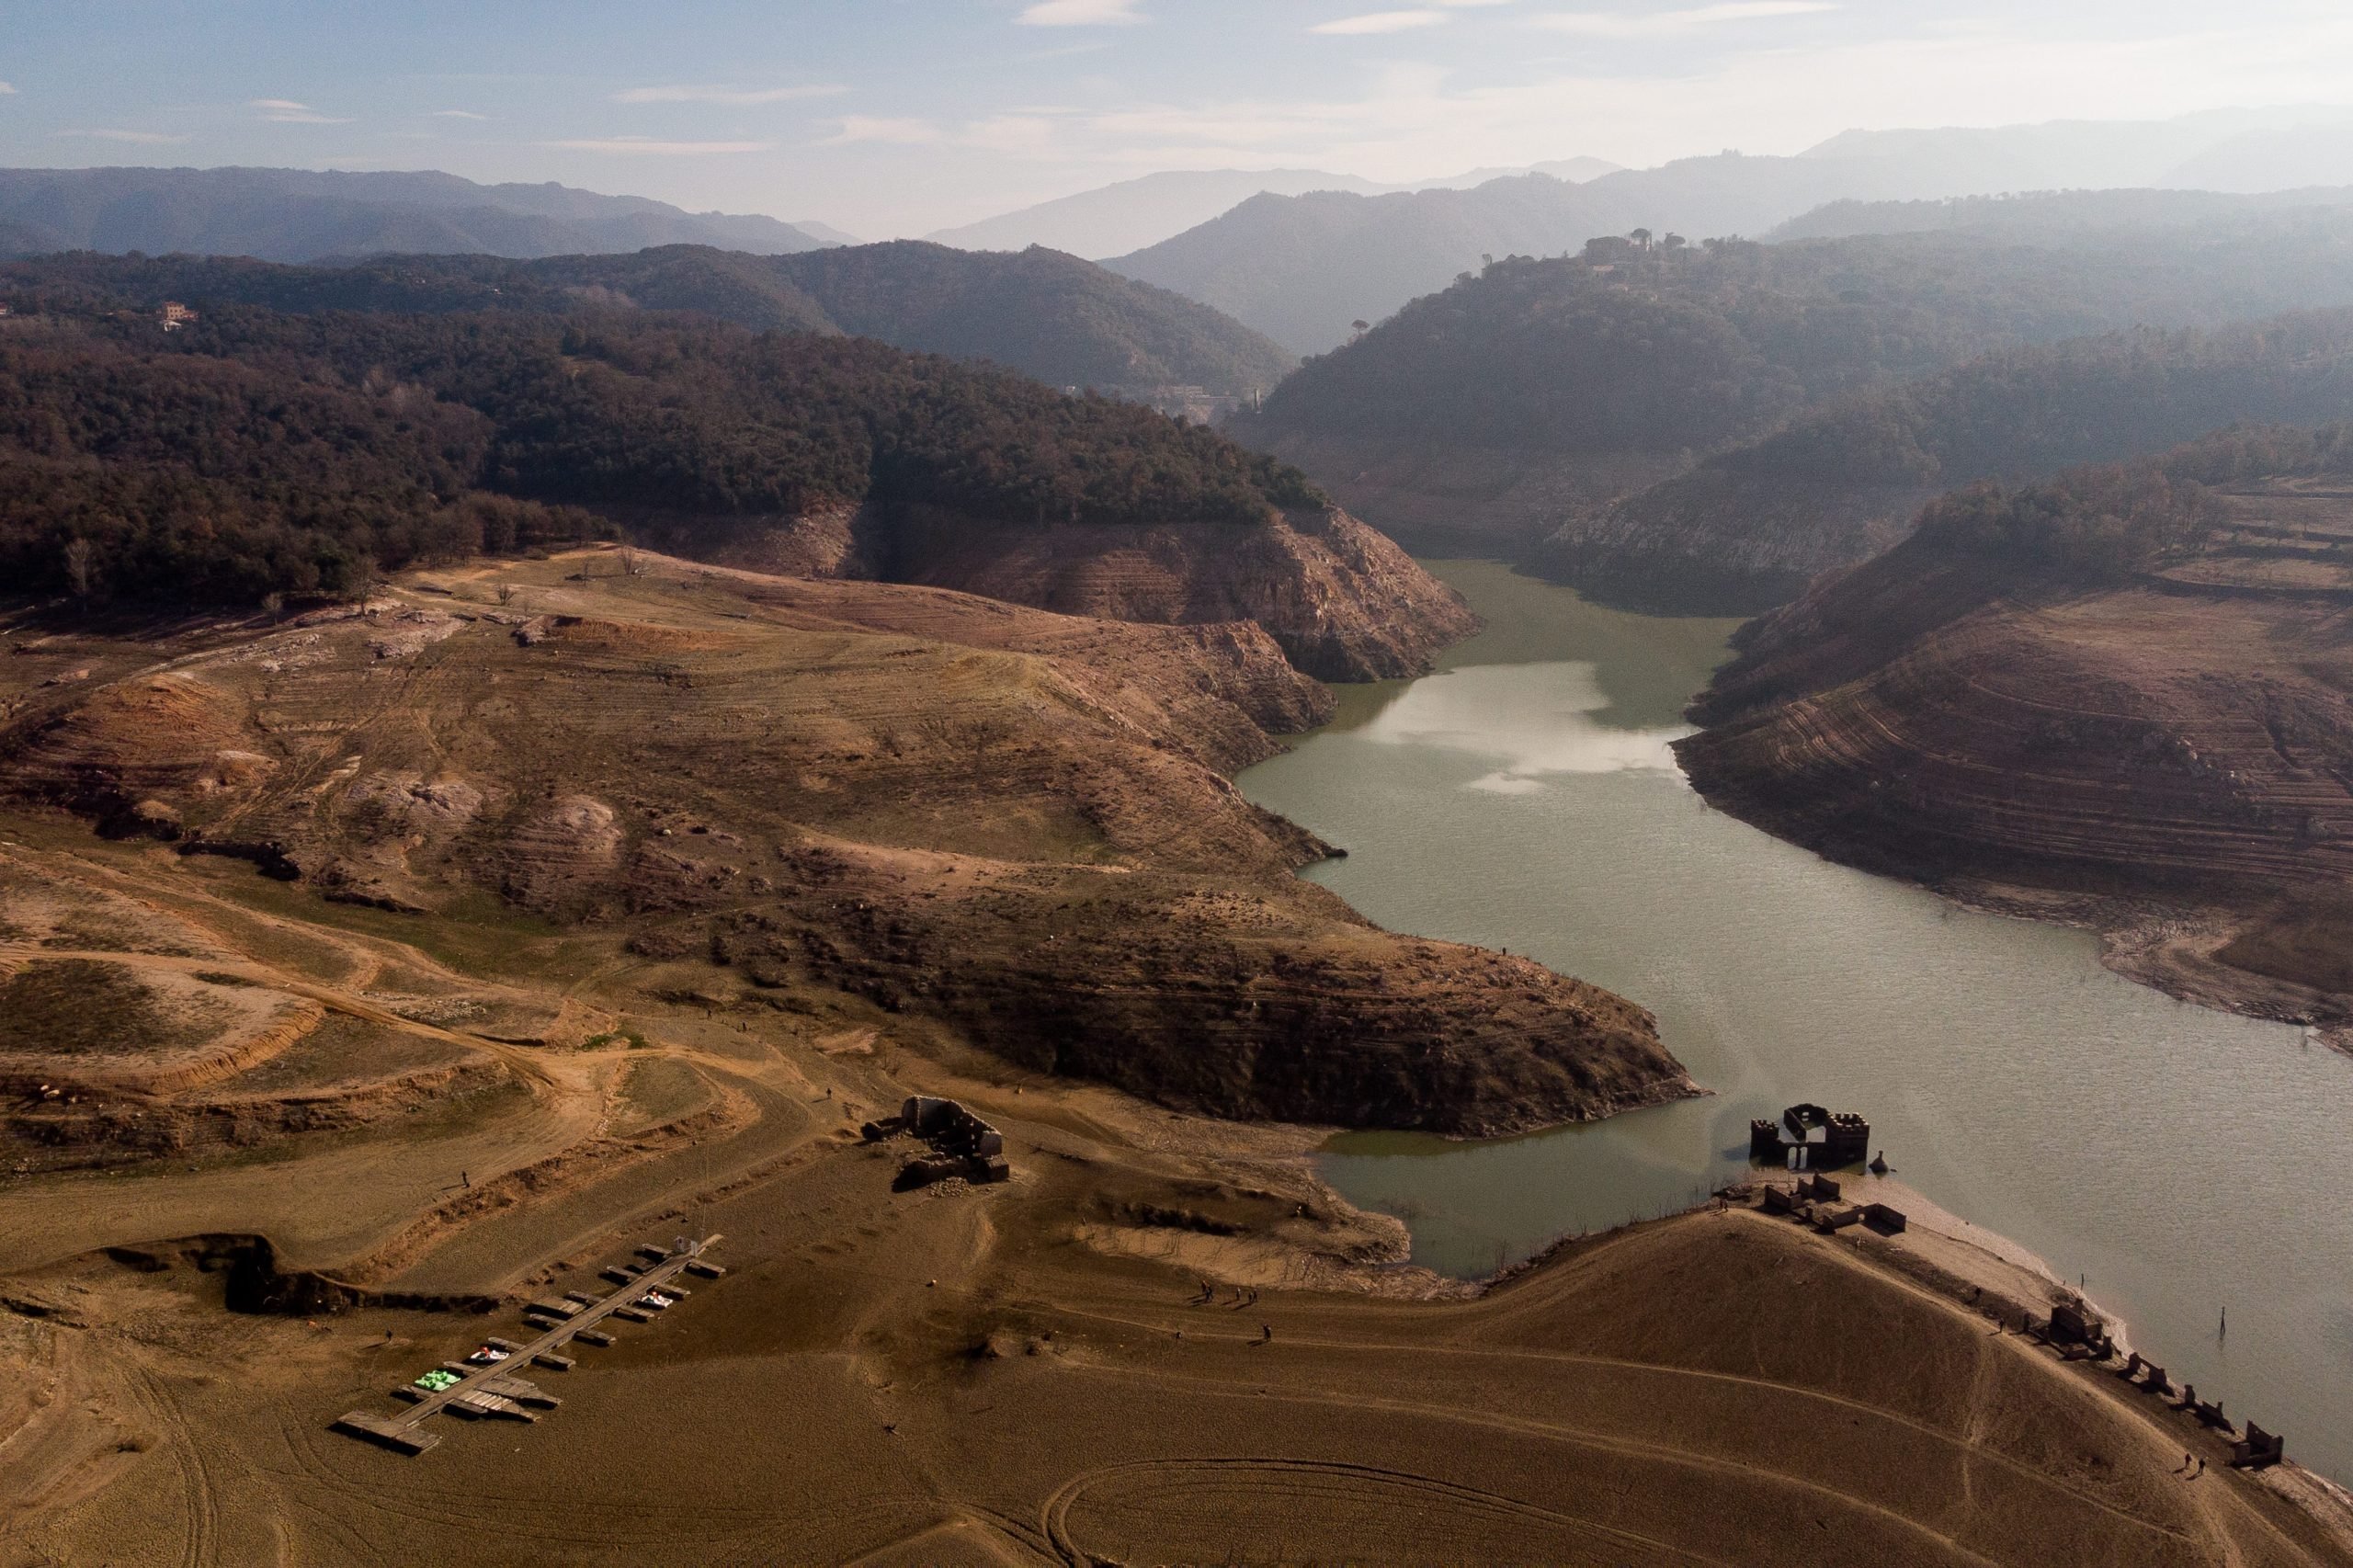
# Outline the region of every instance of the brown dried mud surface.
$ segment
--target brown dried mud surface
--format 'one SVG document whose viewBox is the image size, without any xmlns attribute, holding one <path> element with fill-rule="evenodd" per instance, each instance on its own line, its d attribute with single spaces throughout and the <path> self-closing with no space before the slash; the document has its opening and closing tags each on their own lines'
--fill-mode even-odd
<svg viewBox="0 0 2353 1568">
<path fill-rule="evenodd" d="M 2128 579 L 2076 590 L 2035 580 L 2034 571 L 1959 555 L 1932 561 L 1921 544 L 1831 580 L 1743 635 L 1744 650 L 1693 707 L 1705 730 L 1677 748 L 1696 786 L 1715 805 L 1838 859 L 1926 881 L 1973 903 L 2101 927 L 2118 971 L 2210 1005 L 2336 1027 L 2353 1018 L 2353 574 L 2337 562 L 2353 533 L 2353 495 L 2323 484 L 2281 483 L 2222 497 L 2229 522 L 2194 558 L 2162 562 Z"/>
<path fill-rule="evenodd" d="M 1385 936 L 1289 873 L 1318 846 L 1242 801 L 1222 777 L 1328 701 L 1250 627 L 1118 627 L 913 588 L 779 579 L 596 555 L 404 585 L 373 614 L 134 639 L 18 632 L 6 670 L 17 809 L 0 821 L 1 981 L 24 1009 L 6 1068 L 62 1075 L 8 1101 L 0 1182 L 0 1563 L 1356 1562 L 2275 1564 L 2353 1562 L 2342 1508 L 2302 1471 L 2228 1472 L 2220 1441 L 1965 1312 L 1872 1242 L 1814 1235 L 1734 1209 L 1584 1241 L 1488 1291 L 1403 1267 L 1404 1226 L 1339 1204 L 1305 1164 L 1320 1129 L 1189 1112 L 1522 1126 L 1687 1090 L 1638 1009 L 1502 955 Z M 521 1301 L 585 1287 L 637 1242 L 716 1233 L 726 1276 L 541 1384 L 563 1401 L 535 1426 L 435 1419 L 441 1444 L 412 1460 L 335 1434 L 333 1420 L 517 1324 Z M 909 1092 L 954 1095 L 1004 1131 L 1012 1180 L 893 1190 L 909 1144 L 864 1142 L 854 1130 Z M 121 1028 L 93 1028 L 54 998 L 61 984 L 106 997 Z"/>
<path fill-rule="evenodd" d="M 449 1422 L 437 1449 L 411 1460 L 329 1431 L 344 1409 L 391 1406 L 384 1388 L 514 1325 L 511 1306 L 483 1318 L 369 1307 L 308 1320 L 223 1312 L 221 1278 L 170 1257 L 153 1273 L 85 1258 L 11 1284 L 0 1399 L 1 1561 L 154 1562 L 1457 1562 L 1798 1564 L 2296 1564 L 2353 1562 L 2336 1502 L 2293 1470 L 2232 1472 L 2211 1436 L 1884 1268 L 1868 1249 L 1736 1210 L 1667 1221 L 1585 1244 L 1478 1300 L 1415 1300 L 1343 1288 L 1324 1221 L 1295 1217 L 1297 1189 L 1204 1174 L 1213 1162 L 1137 1147 L 1115 1112 L 1082 1137 L 1029 1119 L 1010 1097 L 997 1104 L 1026 1174 L 999 1188 L 893 1194 L 891 1156 L 837 1140 L 734 1192 L 678 1190 L 683 1222 L 718 1232 L 731 1273 L 564 1376 L 537 1375 L 563 1403 L 534 1426 Z M 1263 1247 L 1161 1262 L 1089 1244 L 1147 1199 L 1183 1203 Z M 588 1284 L 631 1237 L 558 1258 L 529 1281 L 541 1294 Z M 1285 1278 L 1262 1267 L 1285 1247 L 1323 1266 Z M 2185 1478 L 2185 1449 L 2211 1466 Z"/>
</svg>

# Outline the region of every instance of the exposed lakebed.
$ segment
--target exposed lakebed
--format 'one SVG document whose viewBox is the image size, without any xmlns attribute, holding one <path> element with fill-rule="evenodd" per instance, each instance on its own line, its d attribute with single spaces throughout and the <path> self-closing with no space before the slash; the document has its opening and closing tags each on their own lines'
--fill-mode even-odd
<svg viewBox="0 0 2353 1568">
<path fill-rule="evenodd" d="M 2129 1323 L 2135 1344 L 2236 1415 L 2287 1432 L 2291 1456 L 2342 1479 L 2353 1470 L 2353 1061 L 2290 1028 L 2188 1006 L 2105 971 L 2090 933 L 1968 912 L 1921 890 L 1831 864 L 1706 807 L 1674 766 L 1681 708 L 1724 656 L 1733 622 L 1625 616 L 1486 562 L 1433 562 L 1489 622 L 1425 679 L 1343 688 L 1336 721 L 1242 778 L 1244 791 L 1350 852 L 1307 873 L 1388 927 L 1511 949 L 1616 990 L 1654 1009 L 1665 1042 L 1712 1096 L 1586 1126 L 1477 1144 L 1409 1134 L 1345 1134 L 1323 1156 L 1324 1177 L 1353 1201 L 1407 1220 L 1417 1262 L 1460 1277 L 1484 1274 L 1565 1233 L 1598 1229 L 1682 1206 L 1745 1169 L 1747 1120 L 1803 1098 L 1863 1112 L 1900 1177 L 1959 1216 L 2024 1244 Z"/>
</svg>

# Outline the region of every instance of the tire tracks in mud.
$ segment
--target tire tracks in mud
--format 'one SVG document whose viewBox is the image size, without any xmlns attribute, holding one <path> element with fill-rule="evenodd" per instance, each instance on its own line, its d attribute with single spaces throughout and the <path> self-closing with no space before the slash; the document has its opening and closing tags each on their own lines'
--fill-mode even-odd
<svg viewBox="0 0 2353 1568">
<path fill-rule="evenodd" d="M 1875 1517 L 1901 1533 L 1940 1548 L 1947 1561 L 1969 1563 L 1974 1568 L 2000 1568 L 1997 1561 L 1966 1546 L 1949 1535 L 1898 1511 L 1833 1486 L 1761 1466 L 1653 1442 L 1613 1436 L 1561 1423 L 1407 1399 L 1289 1389 L 1274 1398 L 1358 1412 L 1395 1414 L 1439 1424 L 1453 1423 L 1609 1453 L 1622 1459 L 1674 1469 L 1737 1478 L 1805 1494 L 1847 1512 Z M 1163 1373 L 1142 1373 L 1156 1381 L 1194 1383 L 1213 1388 L 1222 1394 L 1240 1398 L 1240 1390 L 1229 1382 Z M 2182 1533 L 2121 1514 L 2144 1528 L 2183 1539 Z M 1712 1561 L 1686 1552 L 1686 1561 Z M 1738 1563 L 1725 1562 L 1722 1568 L 1741 1568 Z M 1322 1461 L 1267 1460 L 1270 1463 Z"/>
<path fill-rule="evenodd" d="M 177 1559 L 181 1568 L 213 1568 L 220 1560 L 221 1520 L 219 1498 L 188 1420 L 158 1374 L 133 1356 L 126 1356 L 124 1363 L 136 1401 L 157 1427 L 160 1444 L 165 1449 L 179 1475 L 186 1528 Z"/>
<path fill-rule="evenodd" d="M 1450 1357 L 1552 1362 L 1676 1380 L 1684 1379 L 1734 1385 L 1821 1403 L 1903 1428 L 1955 1450 L 1961 1463 L 1972 1458 L 2007 1470 L 2013 1476 L 2147 1531 L 2188 1542 L 2188 1530 L 2157 1523 L 2052 1477 L 2031 1465 L 1912 1417 L 1844 1395 L 1745 1374 L 1523 1346 L 1427 1344 L 1415 1346 L 1415 1357 Z M 1529 1428 L 1574 1441 L 1592 1440 L 1604 1447 L 1618 1447 L 1617 1440 L 1563 1424 L 1498 1416 L 1408 1400 L 1393 1400 L 1301 1390 L 1290 1397 L 1376 1408 L 1392 1406 L 1404 1412 Z M 1627 1440 L 1628 1452 L 1649 1452 L 1705 1468 L 1725 1466 L 1825 1494 L 1901 1520 L 1905 1517 L 1800 1477 L 1672 1448 Z M 1291 1334 L 1284 1336 L 1285 1345 L 1347 1354 L 1381 1355 L 1391 1347 L 1348 1340 L 1313 1338 Z M 1136 1376 L 1222 1389 L 1228 1386 L 1218 1380 L 1188 1374 L 1138 1369 Z M 1156 1324 L 1098 1312 L 1066 1312 L 1157 1335 L 1166 1331 Z"/>
<path fill-rule="evenodd" d="M 1135 1460 L 1081 1472 L 1052 1494 L 1041 1508 L 1040 1528 L 1055 1553 L 1074 1568 L 1088 1568 L 1098 1560 L 1077 1544 L 1070 1530 L 1069 1514 L 1093 1486 L 1120 1476 L 1166 1476 L 1198 1472 L 1263 1483 L 1275 1477 L 1316 1477 L 1352 1486 L 1391 1490 L 1406 1494 L 1424 1508 L 1472 1508 L 1524 1525 L 1537 1524 L 1621 1550 L 1639 1551 L 1652 1562 L 1700 1564 L 1704 1568 L 1742 1568 L 1738 1562 L 1677 1546 L 1658 1539 L 1495 1493 L 1402 1470 L 1348 1462 L 1283 1458 L 1199 1458 Z"/>
</svg>

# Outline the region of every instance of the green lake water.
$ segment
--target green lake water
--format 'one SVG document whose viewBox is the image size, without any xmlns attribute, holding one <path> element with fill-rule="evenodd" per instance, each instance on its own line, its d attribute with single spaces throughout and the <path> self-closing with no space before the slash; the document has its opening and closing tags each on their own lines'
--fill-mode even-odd
<svg viewBox="0 0 2353 1568">
<path fill-rule="evenodd" d="M 1350 852 L 1306 872 L 1388 927 L 1521 952 L 1628 995 L 1655 1012 L 1665 1041 L 1711 1096 L 1583 1127 L 1472 1144 L 1413 1134 L 1348 1133 L 1325 1150 L 1323 1175 L 1352 1201 L 1406 1220 L 1418 1262 L 1457 1276 L 1483 1275 L 1559 1237 L 1680 1208 L 1745 1169 L 1747 1120 L 1802 1099 L 1864 1113 L 1900 1178 L 1955 1214 L 2020 1242 L 2128 1322 L 2135 1345 L 2236 1415 L 2286 1433 L 2291 1458 L 2353 1480 L 2353 1061 L 2296 1029 L 2196 1008 L 2109 973 L 2087 932 L 1971 913 L 1913 887 L 1834 865 L 1706 807 L 1674 765 L 1682 707 L 1725 656 L 1733 621 L 1641 617 L 1606 610 L 1489 562 L 1430 562 L 1488 621 L 1425 679 L 1343 687 L 1335 722 L 1240 778 L 1245 793 Z"/>
</svg>

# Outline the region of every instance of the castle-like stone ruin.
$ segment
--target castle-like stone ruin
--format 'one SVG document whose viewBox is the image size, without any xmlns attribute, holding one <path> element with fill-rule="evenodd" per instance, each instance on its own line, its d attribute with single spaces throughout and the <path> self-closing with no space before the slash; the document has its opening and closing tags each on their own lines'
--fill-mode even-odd
<svg viewBox="0 0 2353 1568">
<path fill-rule="evenodd" d="M 899 1114 L 864 1124 L 860 1131 L 868 1142 L 878 1142 L 903 1134 L 920 1138 L 929 1145 L 930 1153 L 908 1161 L 893 1182 L 894 1189 L 905 1190 L 956 1176 L 982 1185 L 1004 1182 L 1011 1176 L 1001 1132 L 955 1100 L 914 1095 L 904 1101 Z"/>
<path fill-rule="evenodd" d="M 1861 1161 L 1869 1152 L 1871 1126 L 1861 1116 L 1849 1112 L 1833 1112 L 1818 1105 L 1802 1103 L 1786 1108 L 1779 1121 L 1760 1118 L 1751 1120 L 1751 1160 L 1768 1161 L 1793 1170 L 1819 1170 L 1835 1168 Z"/>
</svg>

